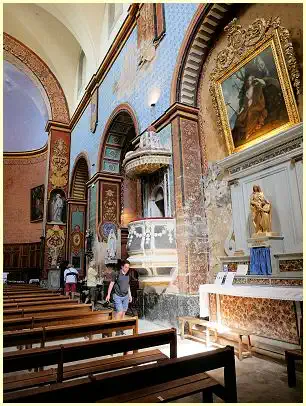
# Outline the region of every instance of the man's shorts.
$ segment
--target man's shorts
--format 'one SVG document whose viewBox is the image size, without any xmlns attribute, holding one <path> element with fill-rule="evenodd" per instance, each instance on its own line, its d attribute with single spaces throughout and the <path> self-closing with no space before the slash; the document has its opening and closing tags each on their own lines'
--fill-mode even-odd
<svg viewBox="0 0 306 406">
<path fill-rule="evenodd" d="M 126 296 L 118 296 L 117 294 L 113 294 L 113 299 L 115 307 L 115 311 L 118 312 L 126 312 L 128 308 L 129 301 L 129 297 L 128 293 Z"/>
<path fill-rule="evenodd" d="M 76 283 L 66 283 L 65 286 L 65 292 L 67 293 L 72 292 L 76 292 L 76 287 L 77 287 Z"/>
</svg>

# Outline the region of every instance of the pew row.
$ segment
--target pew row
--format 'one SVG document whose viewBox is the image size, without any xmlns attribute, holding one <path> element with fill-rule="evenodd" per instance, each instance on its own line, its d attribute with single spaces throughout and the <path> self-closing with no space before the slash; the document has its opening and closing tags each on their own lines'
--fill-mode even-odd
<svg viewBox="0 0 306 406">
<path fill-rule="evenodd" d="M 60 300 L 65 300 L 69 299 L 69 296 L 65 296 L 57 294 L 54 294 L 50 295 L 46 295 L 37 297 L 37 296 L 29 298 L 30 297 L 23 297 L 23 295 L 20 299 L 19 297 L 12 299 L 5 299 L 4 297 L 3 302 L 4 304 L 13 303 L 20 303 L 34 301 L 40 300 L 41 301 L 46 301 L 55 299 Z"/>
<path fill-rule="evenodd" d="M 234 347 L 227 347 L 185 357 L 162 360 L 155 364 L 140 366 L 133 368 L 92 375 L 66 382 L 59 382 L 40 388 L 28 389 L 18 392 L 4 393 L 4 402 L 33 403 L 43 403 L 82 402 L 91 403 L 95 402 L 112 403 L 136 402 L 155 403 L 173 400 L 196 393 L 201 392 L 203 396 L 203 401 L 212 402 L 214 393 L 227 402 L 233 403 L 237 401 L 236 375 L 235 370 Z M 224 386 L 206 374 L 206 372 L 218 368 L 224 368 Z"/>
<path fill-rule="evenodd" d="M 52 315 L 53 313 L 67 311 L 80 311 L 87 312 L 92 311 L 92 304 L 71 304 L 68 308 L 64 303 L 56 306 L 43 305 L 38 307 L 29 307 L 25 309 L 4 310 L 3 315 L 5 320 L 9 318 L 18 318 L 26 316 L 34 316 L 38 314 L 42 314 L 43 313 Z"/>
<path fill-rule="evenodd" d="M 30 345 L 39 343 L 43 348 L 47 342 L 57 341 L 74 338 L 89 336 L 96 334 L 109 334 L 115 331 L 122 330 L 133 330 L 133 335 L 138 333 L 138 317 L 132 317 L 119 320 L 99 320 L 92 322 L 88 322 L 83 321 L 77 324 L 72 324 L 68 322 L 64 325 L 50 326 L 14 331 L 8 331 L 3 333 L 3 344 L 4 348 L 13 347 L 17 347 L 23 345 Z"/>
<path fill-rule="evenodd" d="M 53 314 L 45 316 L 36 316 L 20 318 L 7 319 L 3 321 L 3 327 L 4 331 L 11 331 L 41 327 L 71 323 L 79 323 L 83 320 L 88 321 L 86 320 L 102 319 L 111 320 L 113 317 L 113 311 L 109 309 L 92 312 L 65 312 L 57 314 Z"/>
<path fill-rule="evenodd" d="M 123 356 L 119 355 L 98 360 L 94 359 L 88 362 L 78 362 L 83 360 L 131 351 L 150 348 L 151 346 L 170 344 L 170 357 L 175 358 L 177 354 L 176 329 L 169 329 L 161 331 L 154 332 L 96 340 L 89 342 L 75 343 L 30 350 L 19 351 L 12 353 L 4 354 L 4 372 L 15 372 L 24 370 L 28 368 L 39 368 L 57 364 L 57 369 L 53 368 L 40 372 L 9 376 L 4 378 L 4 390 L 8 391 L 24 389 L 38 385 L 59 382 L 95 373 L 107 372 L 121 368 L 126 368 L 150 362 L 154 362 L 169 358 L 159 350 L 148 350 L 134 353 Z M 68 362 L 77 362 L 75 365 L 64 365 Z"/>
<path fill-rule="evenodd" d="M 51 305 L 56 305 L 60 304 L 61 305 L 70 306 L 71 304 L 75 304 L 79 303 L 79 299 L 70 299 L 67 296 L 68 300 L 64 300 L 52 299 L 50 297 L 50 300 L 46 302 L 44 301 L 41 302 L 40 300 L 28 302 L 14 303 L 4 304 L 3 306 L 4 310 L 20 309 L 24 309 L 30 307 L 44 306 L 46 305 L 50 306 Z"/>
</svg>

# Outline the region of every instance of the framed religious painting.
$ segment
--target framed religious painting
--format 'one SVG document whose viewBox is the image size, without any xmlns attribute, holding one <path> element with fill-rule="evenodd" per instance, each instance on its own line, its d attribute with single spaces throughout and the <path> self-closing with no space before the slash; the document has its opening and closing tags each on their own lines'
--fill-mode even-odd
<svg viewBox="0 0 306 406">
<path fill-rule="evenodd" d="M 211 75 L 211 85 L 210 90 L 217 115 L 219 129 L 224 135 L 229 153 L 237 152 L 277 134 L 300 122 L 293 86 L 297 95 L 300 91 L 300 77 L 292 45 L 289 41 L 289 33 L 285 28 L 281 27 L 279 18 L 272 20 L 257 19 L 252 25 L 245 29 L 234 20 L 225 29 L 228 33 L 228 43 L 226 48 L 218 53 L 215 68 Z"/>
<path fill-rule="evenodd" d="M 44 201 L 44 185 L 41 185 L 31 189 L 30 196 L 31 202 L 31 206 L 30 221 L 33 222 L 43 221 Z"/>
</svg>

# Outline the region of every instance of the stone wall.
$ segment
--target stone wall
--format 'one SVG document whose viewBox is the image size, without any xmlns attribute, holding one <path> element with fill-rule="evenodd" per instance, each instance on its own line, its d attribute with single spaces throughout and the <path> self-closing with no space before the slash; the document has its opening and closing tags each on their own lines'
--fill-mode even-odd
<svg viewBox="0 0 306 406">
<path fill-rule="evenodd" d="M 199 317 L 200 312 L 199 303 L 199 295 L 169 294 L 162 294 L 158 295 L 157 293 L 149 292 L 144 292 L 140 290 L 138 291 L 137 306 L 139 317 L 152 321 L 158 322 L 158 324 L 168 327 L 170 326 L 178 328 L 177 318 L 180 316 L 192 316 Z"/>
</svg>

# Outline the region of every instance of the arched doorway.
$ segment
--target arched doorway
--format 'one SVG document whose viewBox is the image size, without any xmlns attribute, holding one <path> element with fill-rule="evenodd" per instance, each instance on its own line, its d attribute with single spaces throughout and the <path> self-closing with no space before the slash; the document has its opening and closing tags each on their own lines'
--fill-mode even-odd
<svg viewBox="0 0 306 406">
<path fill-rule="evenodd" d="M 135 180 L 128 179 L 125 175 L 122 167 L 122 163 L 124 158 L 128 152 L 133 151 L 136 137 L 138 134 L 138 126 L 136 117 L 132 109 L 127 105 L 120 105 L 112 114 L 106 126 L 101 145 L 99 166 L 100 172 L 103 176 L 99 185 L 102 204 L 98 216 L 98 232 L 101 240 L 107 241 L 108 234 L 111 228 L 114 227 L 121 230 L 122 244 L 120 255 L 124 259 L 127 255 L 126 250 L 127 224 L 141 214 L 141 197 L 140 182 Z M 112 210 L 110 207 L 111 202 L 113 202 Z"/>
<path fill-rule="evenodd" d="M 67 258 L 69 262 L 73 264 L 76 269 L 78 269 L 80 277 L 86 275 L 86 261 L 85 242 L 86 234 L 87 212 L 87 183 L 89 179 L 89 167 L 86 156 L 82 153 L 77 159 L 72 174 L 70 192 L 70 197 L 68 200 L 68 225 L 69 235 L 67 252 L 68 252 Z"/>
<path fill-rule="evenodd" d="M 138 132 L 138 123 L 134 112 L 128 105 L 124 104 L 117 107 L 109 119 L 103 135 L 100 149 L 99 172 L 100 175 L 98 183 L 99 207 L 97 215 L 97 227 L 98 237 L 101 243 L 103 243 L 107 258 L 107 243 L 109 234 L 113 230 L 117 240 L 117 258 L 126 259 L 128 256 L 127 252 L 128 224 L 133 220 L 141 216 L 141 188 L 140 181 L 127 178 L 122 167 L 123 160 L 126 154 L 134 150 L 135 142 Z M 137 275 L 131 269 L 131 286 L 132 296 L 136 298 L 136 292 L 138 285 Z M 111 259 L 106 259 L 106 264 L 112 266 Z"/>
</svg>

